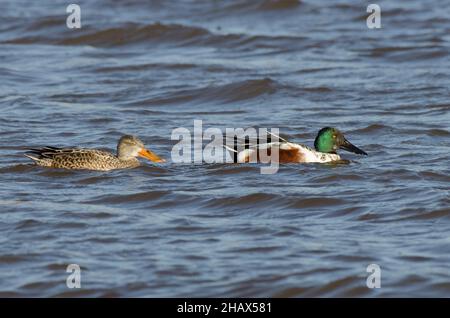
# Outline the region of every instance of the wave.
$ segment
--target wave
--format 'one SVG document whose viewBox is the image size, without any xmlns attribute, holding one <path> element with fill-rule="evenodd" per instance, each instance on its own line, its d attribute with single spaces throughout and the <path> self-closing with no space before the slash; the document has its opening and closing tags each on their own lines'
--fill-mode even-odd
<svg viewBox="0 0 450 318">
<path fill-rule="evenodd" d="M 259 5 L 259 9 L 264 10 L 283 10 L 296 8 L 300 6 L 302 2 L 303 1 L 297 0 L 265 0 Z"/>
<path fill-rule="evenodd" d="M 281 199 L 281 196 L 273 194 L 259 193 L 255 193 L 237 197 L 228 197 L 212 198 L 206 201 L 204 206 L 208 208 L 238 207 L 245 207 L 256 208 L 262 204 L 266 207 L 269 202 L 275 202 Z"/>
<path fill-rule="evenodd" d="M 60 40 L 55 44 L 68 45 L 81 45 L 104 46 L 121 46 L 136 43 L 142 43 L 148 41 L 156 41 L 160 42 L 175 41 L 189 41 L 193 39 L 197 39 L 211 35 L 210 32 L 203 28 L 172 24 L 165 25 L 167 24 L 156 23 L 144 26 L 132 23 L 116 28 L 111 28 L 76 37 Z"/>
<path fill-rule="evenodd" d="M 423 45 L 421 46 L 391 46 L 379 47 L 371 49 L 365 50 L 359 50 L 363 56 L 374 58 L 384 58 L 391 61 L 396 62 L 401 62 L 417 60 L 422 61 L 422 60 L 438 58 L 447 57 L 449 54 L 449 50 L 445 46 L 427 45 Z"/>
<path fill-rule="evenodd" d="M 381 124 L 372 124 L 366 127 L 352 131 L 354 133 L 368 133 L 377 132 L 385 130 L 385 131 L 394 129 L 393 128 L 393 127 L 387 125 Z"/>
<path fill-rule="evenodd" d="M 265 78 L 261 79 L 255 79 L 215 86 L 209 86 L 197 89 L 185 90 L 165 93 L 163 96 L 144 99 L 127 103 L 128 106 L 159 106 L 192 102 L 203 103 L 219 102 L 220 103 L 230 103 L 257 98 L 263 95 L 270 95 L 275 93 L 284 87 L 284 86 L 269 78 Z"/>
<path fill-rule="evenodd" d="M 82 203 L 95 204 L 117 204 L 135 202 L 144 202 L 159 199 L 171 193 L 168 191 L 148 191 L 146 192 L 123 195 L 113 194 L 115 195 L 106 195 L 94 198 L 89 200 Z"/>
<path fill-rule="evenodd" d="M 203 27 L 187 25 L 156 22 L 151 24 L 125 23 L 116 27 L 106 27 L 102 29 L 94 29 L 88 26 L 83 28 L 73 35 L 54 28 L 54 20 L 36 22 L 25 30 L 24 34 L 32 34 L 24 37 L 18 37 L 4 41 L 3 43 L 14 44 L 46 44 L 68 46 L 88 45 L 94 47 L 120 47 L 132 45 L 173 45 L 180 46 L 199 45 L 237 49 L 251 52 L 259 48 L 275 48 L 285 50 L 287 46 L 292 49 L 298 49 L 298 45 L 303 45 L 304 36 L 276 35 L 252 35 L 237 33 L 230 33 L 224 34 L 211 31 Z"/>
<path fill-rule="evenodd" d="M 416 210 L 415 214 L 407 217 L 397 219 L 400 220 L 430 220 L 439 219 L 443 218 L 448 219 L 450 218 L 450 208 L 443 208 L 441 209 L 424 212 L 420 210 Z"/>
</svg>

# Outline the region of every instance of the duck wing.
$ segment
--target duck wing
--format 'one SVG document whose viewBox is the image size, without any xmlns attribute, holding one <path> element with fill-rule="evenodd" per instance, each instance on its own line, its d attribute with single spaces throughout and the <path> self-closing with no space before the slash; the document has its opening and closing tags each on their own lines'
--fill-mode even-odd
<svg viewBox="0 0 450 318">
<path fill-rule="evenodd" d="M 281 137 L 267 130 L 267 139 L 257 138 L 250 138 L 247 136 L 242 137 L 234 136 L 234 138 L 224 138 L 224 143 L 223 147 L 229 151 L 233 159 L 233 162 L 250 162 L 241 160 L 247 160 L 240 157 L 245 157 L 244 154 L 251 153 L 256 153 L 258 149 L 266 149 L 279 144 L 284 143 L 289 143 L 288 140 Z M 240 152 L 242 154 L 239 156 Z"/>
<path fill-rule="evenodd" d="M 49 146 L 39 148 L 29 148 L 25 155 L 39 165 L 58 168 L 71 168 L 69 169 L 85 168 L 89 169 L 96 168 L 117 160 L 115 156 L 108 152 L 94 149 L 76 148 L 61 148 Z"/>
<path fill-rule="evenodd" d="M 266 158 L 270 156 L 272 160 L 281 163 L 322 163 L 336 161 L 340 159 L 339 155 L 318 152 L 311 148 L 305 145 L 288 142 L 271 142 L 273 143 L 260 144 L 255 147 L 245 149 L 237 153 L 237 162 L 242 163 L 246 163 L 250 162 L 253 163 L 260 162 L 262 157 Z M 278 159 L 273 153 L 278 151 Z"/>
</svg>

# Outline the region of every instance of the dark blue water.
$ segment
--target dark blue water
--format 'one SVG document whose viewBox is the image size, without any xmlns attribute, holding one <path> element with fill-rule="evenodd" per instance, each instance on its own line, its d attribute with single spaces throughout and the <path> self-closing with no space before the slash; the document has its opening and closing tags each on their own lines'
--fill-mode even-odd
<svg viewBox="0 0 450 318">
<path fill-rule="evenodd" d="M 343 296 L 360 297 L 421 296 L 450 297 L 450 154 L 450 105 L 449 100 L 450 4 L 442 1 L 381 1 L 382 29 L 367 29 L 367 1 L 259 1 L 80 1 L 82 29 L 71 30 L 66 27 L 66 1 L 2 1 L 0 5 L 0 279 L 0 296 L 124 296 L 155 297 L 184 296 Z M 343 131 L 349 140 L 369 153 L 368 158 L 342 152 L 349 165 L 283 164 L 275 175 L 260 175 L 260 165 L 204 164 L 175 164 L 170 159 L 172 130 L 181 126 L 193 130 L 194 120 L 202 120 L 205 127 L 277 127 L 285 138 L 311 146 L 318 129 L 331 125 Z M 120 136 L 127 133 L 139 136 L 149 148 L 169 160 L 165 165 L 146 164 L 136 169 L 107 172 L 53 170 L 34 166 L 22 155 L 24 147 L 49 145 L 95 147 L 114 150 Z M 366 285 L 367 265 L 374 263 L 381 267 L 381 289 L 369 289 Z M 66 267 L 73 263 L 81 265 L 81 289 L 68 289 Z"/>
</svg>

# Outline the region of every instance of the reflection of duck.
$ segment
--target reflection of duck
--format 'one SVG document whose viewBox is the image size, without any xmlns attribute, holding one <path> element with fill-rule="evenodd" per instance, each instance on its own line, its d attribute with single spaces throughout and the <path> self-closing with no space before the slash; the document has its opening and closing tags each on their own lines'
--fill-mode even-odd
<svg viewBox="0 0 450 318">
<path fill-rule="evenodd" d="M 340 156 L 335 152 L 339 149 L 342 149 L 362 155 L 367 155 L 367 153 L 350 143 L 338 129 L 330 127 L 325 127 L 319 131 L 314 143 L 315 150 L 304 145 L 289 142 L 275 135 L 282 142 L 273 142 L 251 146 L 247 149 L 240 151 L 237 155 L 237 162 L 242 163 L 259 161 L 259 150 L 263 150 L 261 155 L 271 156 L 272 151 L 278 151 L 280 163 L 323 163 L 337 161 L 341 160 Z M 236 150 L 230 149 L 229 150 L 236 152 Z"/>
<path fill-rule="evenodd" d="M 136 157 L 142 157 L 154 162 L 162 162 L 166 161 L 145 148 L 141 140 L 134 136 L 126 135 L 120 138 L 117 147 L 117 156 L 109 152 L 95 149 L 73 148 L 66 148 L 46 147 L 38 149 L 31 149 L 24 155 L 35 161 L 36 165 L 56 168 L 75 169 L 102 170 L 105 171 L 115 169 L 138 167 L 140 164 Z"/>
</svg>

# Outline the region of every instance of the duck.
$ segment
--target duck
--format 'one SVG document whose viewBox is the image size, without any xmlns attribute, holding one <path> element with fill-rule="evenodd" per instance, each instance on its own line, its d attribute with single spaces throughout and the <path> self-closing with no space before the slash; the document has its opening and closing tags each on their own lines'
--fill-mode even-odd
<svg viewBox="0 0 450 318">
<path fill-rule="evenodd" d="M 235 148 L 232 149 L 226 145 L 227 149 L 237 154 L 235 162 L 239 163 L 255 163 L 260 161 L 260 151 L 263 150 L 264 155 L 271 156 L 271 152 L 278 151 L 278 163 L 326 163 L 343 161 L 337 151 L 341 149 L 361 155 L 368 155 L 366 152 L 349 142 L 341 131 L 333 127 L 325 127 L 319 130 L 314 142 L 314 149 L 302 144 L 290 142 L 272 133 L 267 132 L 281 141 L 252 145 L 246 145 L 246 149 L 239 151 Z"/>
<path fill-rule="evenodd" d="M 107 171 L 117 169 L 134 168 L 140 166 L 140 162 L 137 157 L 145 158 L 153 162 L 161 163 L 166 161 L 151 151 L 145 148 L 144 144 L 138 137 L 131 135 L 124 135 L 118 141 L 116 154 L 106 151 L 96 149 L 80 148 L 61 148 L 49 146 L 41 148 L 28 148 L 25 156 L 33 160 L 36 165 L 44 167 L 58 168 L 75 170 L 77 169 Z"/>
</svg>

